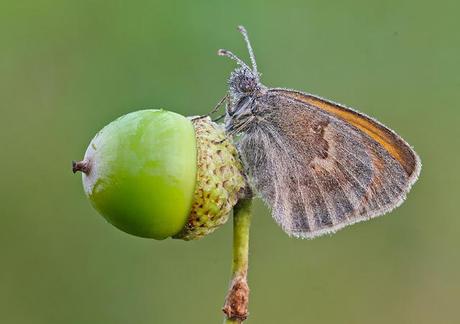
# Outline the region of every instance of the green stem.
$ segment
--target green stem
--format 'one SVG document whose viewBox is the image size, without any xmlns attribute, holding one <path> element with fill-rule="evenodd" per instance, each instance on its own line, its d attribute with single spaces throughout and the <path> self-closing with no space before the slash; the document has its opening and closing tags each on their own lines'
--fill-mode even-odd
<svg viewBox="0 0 460 324">
<path fill-rule="evenodd" d="M 241 199 L 234 208 L 233 217 L 234 230 L 233 231 L 233 251 L 232 276 L 229 289 L 226 298 L 223 310 L 226 316 L 224 323 L 229 324 L 233 323 L 238 324 L 242 323 L 246 319 L 248 312 L 249 288 L 247 282 L 248 261 L 249 239 L 249 233 L 251 217 L 251 213 L 252 199 Z"/>
</svg>

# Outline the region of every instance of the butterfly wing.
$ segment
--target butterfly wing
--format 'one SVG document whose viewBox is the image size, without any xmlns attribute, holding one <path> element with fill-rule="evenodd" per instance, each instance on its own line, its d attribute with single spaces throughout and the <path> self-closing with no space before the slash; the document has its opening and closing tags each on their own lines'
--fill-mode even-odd
<svg viewBox="0 0 460 324">
<path fill-rule="evenodd" d="M 410 146 L 397 134 L 371 118 L 338 104 L 304 93 L 282 89 L 269 89 L 266 94 L 257 99 L 258 121 L 245 132 L 239 143 L 241 156 L 256 190 L 272 209 L 273 217 L 286 233 L 296 237 L 311 238 L 327 233 L 334 232 L 348 225 L 381 215 L 400 205 L 420 173 L 420 160 Z"/>
</svg>

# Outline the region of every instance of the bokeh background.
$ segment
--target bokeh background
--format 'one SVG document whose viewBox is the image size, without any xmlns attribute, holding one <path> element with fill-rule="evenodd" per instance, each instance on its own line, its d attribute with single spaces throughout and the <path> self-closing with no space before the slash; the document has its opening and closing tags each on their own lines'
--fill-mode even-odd
<svg viewBox="0 0 460 324">
<path fill-rule="evenodd" d="M 146 240 L 124 234 L 106 223 L 91 207 L 83 193 L 80 176 L 72 175 L 69 161 L 82 157 L 91 137 L 106 124 L 124 113 L 144 108 L 164 108 L 187 115 L 207 113 L 226 91 L 226 79 L 235 64 L 216 55 L 217 48 L 226 47 L 247 59 L 246 49 L 235 27 L 243 23 L 250 32 L 264 84 L 305 90 L 360 109 L 395 129 L 414 146 L 424 162 L 421 177 L 403 205 L 389 215 L 344 229 L 335 235 L 308 241 L 291 239 L 273 222 L 266 207 L 257 202 L 252 230 L 249 280 L 251 288 L 250 317 L 247 323 L 459 323 L 460 270 L 459 151 L 460 30 L 458 1 L 425 1 L 407 0 L 377 1 L 200 1 L 112 1 L 4 0 L 0 2 L 0 217 L 0 323 L 23 324 L 222 323 L 221 309 L 230 274 L 231 223 L 204 239 L 196 242 Z"/>
</svg>

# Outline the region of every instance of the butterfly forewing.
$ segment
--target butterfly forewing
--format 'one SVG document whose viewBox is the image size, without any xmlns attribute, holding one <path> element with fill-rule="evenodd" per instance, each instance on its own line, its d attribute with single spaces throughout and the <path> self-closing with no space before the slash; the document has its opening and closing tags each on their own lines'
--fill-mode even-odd
<svg viewBox="0 0 460 324">
<path fill-rule="evenodd" d="M 347 225 L 380 215 L 398 206 L 402 201 L 418 175 L 420 165 L 418 157 L 408 144 L 392 131 L 370 118 L 345 107 L 314 96 L 295 91 L 280 89 L 271 89 L 258 97 L 254 108 L 257 116 L 255 123 L 243 132 L 239 145 L 243 161 L 255 189 L 272 209 L 273 217 L 288 234 L 299 237 L 310 238 L 326 233 L 333 232 Z"/>
</svg>

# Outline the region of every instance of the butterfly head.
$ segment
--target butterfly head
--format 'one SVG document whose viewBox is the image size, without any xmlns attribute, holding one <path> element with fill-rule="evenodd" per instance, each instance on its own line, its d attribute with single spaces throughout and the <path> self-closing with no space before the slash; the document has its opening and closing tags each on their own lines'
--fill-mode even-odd
<svg viewBox="0 0 460 324">
<path fill-rule="evenodd" d="M 262 87 L 260 83 L 259 75 L 253 50 L 249 40 L 247 32 L 243 26 L 239 26 L 238 29 L 243 36 L 247 46 L 252 66 L 250 67 L 238 57 L 228 50 L 220 49 L 218 52 L 219 55 L 228 57 L 236 62 L 239 66 L 231 73 L 229 81 L 230 92 L 230 96 L 233 101 L 236 101 L 245 96 L 253 94 Z"/>
<path fill-rule="evenodd" d="M 239 65 L 231 74 L 229 80 L 229 91 L 230 103 L 227 107 L 225 121 L 225 129 L 228 134 L 238 134 L 251 127 L 251 123 L 253 122 L 255 117 L 254 104 L 254 100 L 265 87 L 260 82 L 260 75 L 258 71 L 254 54 L 252 47 L 249 41 L 248 35 L 244 27 L 240 26 L 237 28 L 243 36 L 248 50 L 251 62 L 251 67 L 230 51 L 221 49 L 218 53 L 221 56 L 225 56 L 235 61 Z"/>
<path fill-rule="evenodd" d="M 237 67 L 231 74 L 229 80 L 229 85 L 231 97 L 238 98 L 242 96 L 249 95 L 255 92 L 260 89 L 260 84 L 258 76 L 251 70 L 246 67 Z"/>
</svg>

